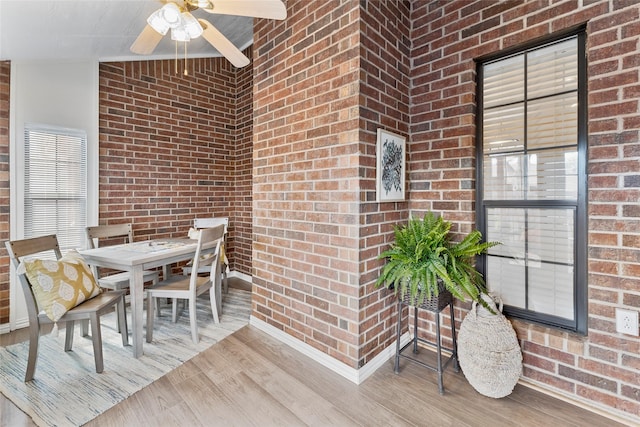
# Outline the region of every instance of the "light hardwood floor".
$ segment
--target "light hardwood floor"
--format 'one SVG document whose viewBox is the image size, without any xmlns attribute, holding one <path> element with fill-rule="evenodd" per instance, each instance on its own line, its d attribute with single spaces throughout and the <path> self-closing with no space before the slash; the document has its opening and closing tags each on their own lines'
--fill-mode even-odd
<svg viewBox="0 0 640 427">
<path fill-rule="evenodd" d="M 444 376 L 445 395 L 438 395 L 436 373 L 403 359 L 400 374 L 394 374 L 392 359 L 360 385 L 356 385 L 251 326 L 247 326 L 91 421 L 86 426 L 383 426 L 608 426 L 620 425 L 611 420 L 518 384 L 511 395 L 499 400 L 478 395 L 461 374 L 448 370 Z M 0 396 L 1 426 L 33 426 L 30 419 L 5 398 Z M 13 340 L 0 335 L 0 345 L 7 345 Z M 431 358 L 433 353 L 424 349 L 420 357 Z"/>
</svg>

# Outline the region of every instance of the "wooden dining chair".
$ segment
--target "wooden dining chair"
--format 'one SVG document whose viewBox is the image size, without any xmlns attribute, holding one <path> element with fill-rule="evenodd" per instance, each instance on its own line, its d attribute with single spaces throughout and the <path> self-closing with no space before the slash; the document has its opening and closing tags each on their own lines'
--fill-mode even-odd
<svg viewBox="0 0 640 427">
<path fill-rule="evenodd" d="M 88 323 L 90 323 L 95 362 L 96 372 L 100 374 L 103 370 L 103 359 L 100 317 L 116 307 L 120 324 L 124 326 L 121 333 L 123 346 L 128 346 L 128 335 L 126 327 L 124 304 L 124 291 L 101 292 L 89 267 L 80 260 L 62 257 L 56 235 L 48 235 L 29 239 L 6 241 L 5 245 L 12 263 L 15 267 L 25 298 L 29 321 L 29 351 L 25 382 L 32 380 L 35 373 L 40 333 L 43 325 L 54 323 L 65 323 L 66 334 L 64 351 L 72 351 L 74 331 L 74 322 L 78 320 L 82 321 L 82 336 L 88 336 Z M 52 312 L 57 312 L 49 306 L 40 306 L 37 295 L 42 300 L 42 283 L 34 284 L 27 276 L 29 272 L 28 267 L 21 266 L 22 262 L 47 267 L 38 277 L 49 285 L 55 284 L 57 280 L 47 274 L 62 274 L 60 282 L 67 286 L 74 284 L 87 290 L 91 280 L 95 287 L 94 296 L 84 300 L 84 296 L 75 300 L 84 301 L 71 308 L 54 321 L 50 317 Z M 79 293 L 80 289 L 73 289 Z"/>
<path fill-rule="evenodd" d="M 220 225 L 224 225 L 224 233 L 220 253 L 221 272 L 222 278 L 222 285 L 226 294 L 228 291 L 227 271 L 229 266 L 228 257 L 226 256 L 228 231 L 229 223 L 229 217 L 208 217 L 206 218 L 195 218 L 194 220 L 193 229 L 198 230 L 204 228 L 211 228 Z M 183 274 L 187 275 L 191 274 L 191 262 L 183 268 Z M 201 268 L 201 273 L 207 273 L 207 266 Z"/>
<path fill-rule="evenodd" d="M 131 222 L 126 224 L 100 225 L 86 227 L 86 235 L 90 249 L 96 248 L 105 243 L 114 244 L 133 242 L 133 230 Z M 100 287 L 112 290 L 120 290 L 130 288 L 130 272 L 118 272 L 105 274 L 97 268 L 92 266 L 94 274 L 98 281 Z M 144 283 L 148 282 L 157 283 L 160 277 L 160 272 L 153 270 L 147 270 L 143 271 Z M 118 331 L 120 327 L 118 323 Z"/>
<path fill-rule="evenodd" d="M 90 226 L 86 228 L 86 234 L 89 244 L 90 249 L 99 247 L 100 243 L 109 242 L 112 244 L 119 243 L 129 243 L 133 242 L 133 234 L 132 223 L 121 224 Z M 97 271 L 94 271 L 101 287 L 109 289 L 117 290 L 129 288 L 130 284 L 130 272 L 119 272 L 114 274 L 104 275 L 99 275 Z M 157 284 L 159 278 L 159 271 L 151 270 L 144 270 L 142 279 L 146 282 L 150 281 Z"/>
<path fill-rule="evenodd" d="M 214 323 L 219 323 L 219 315 L 215 289 L 216 281 L 219 287 L 220 276 L 219 271 L 220 266 L 219 257 L 224 231 L 224 226 L 220 225 L 214 228 L 202 229 L 199 234 L 196 252 L 193 258 L 193 267 L 189 276 L 175 275 L 147 288 L 147 315 L 146 342 L 152 342 L 153 332 L 154 306 L 159 317 L 160 313 L 159 304 L 154 304 L 154 300 L 158 298 L 166 298 L 173 299 L 172 310 L 172 321 L 177 321 L 177 305 L 176 300 L 183 299 L 187 301 L 189 313 L 192 338 L 194 343 L 198 343 L 199 339 L 198 334 L 196 312 L 196 298 L 209 290 L 210 300 Z M 208 275 L 200 276 L 197 271 L 204 266 L 208 266 Z"/>
</svg>

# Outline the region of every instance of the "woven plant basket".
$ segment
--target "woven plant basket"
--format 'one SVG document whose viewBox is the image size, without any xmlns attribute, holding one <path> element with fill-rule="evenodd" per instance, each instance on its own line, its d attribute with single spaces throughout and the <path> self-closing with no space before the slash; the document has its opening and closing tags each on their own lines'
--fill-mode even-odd
<svg viewBox="0 0 640 427">
<path fill-rule="evenodd" d="M 497 308 L 496 303 L 488 294 L 482 297 L 497 314 L 492 313 L 474 301 L 471 309 L 462 322 L 458 336 L 458 355 L 459 363 L 468 381 L 479 393 L 492 398 L 499 398 L 510 395 L 522 372 L 522 355 L 516 334 L 510 322 L 502 313 L 502 303 L 501 299 Z"/>
<path fill-rule="evenodd" d="M 431 298 L 427 298 L 419 305 L 415 304 L 411 304 L 411 300 L 409 294 L 407 293 L 402 300 L 402 303 L 409 306 L 415 306 L 418 308 L 427 310 L 435 312 L 439 312 L 446 307 L 452 302 L 453 298 L 451 292 L 447 289 L 442 281 L 438 281 L 438 296 L 433 295 Z"/>
</svg>

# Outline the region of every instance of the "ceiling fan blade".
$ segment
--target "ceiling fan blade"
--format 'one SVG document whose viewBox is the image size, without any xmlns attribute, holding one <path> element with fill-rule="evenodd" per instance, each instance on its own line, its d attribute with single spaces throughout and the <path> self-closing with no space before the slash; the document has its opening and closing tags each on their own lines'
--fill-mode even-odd
<svg viewBox="0 0 640 427">
<path fill-rule="evenodd" d="M 287 14 L 285 4 L 280 0 L 209 0 L 213 7 L 206 7 L 202 9 L 210 13 L 229 15 L 242 16 L 282 20 L 286 18 Z"/>
<path fill-rule="evenodd" d="M 139 35 L 130 48 L 131 52 L 138 54 L 145 55 L 151 54 L 159 43 L 163 36 L 163 35 L 154 30 L 151 26 L 147 24 L 143 30 Z"/>
<path fill-rule="evenodd" d="M 197 19 L 203 28 L 203 32 L 202 36 L 216 49 L 234 65 L 239 68 L 243 67 L 249 64 L 250 60 L 218 30 L 211 24 L 207 21 L 203 19 Z"/>
</svg>

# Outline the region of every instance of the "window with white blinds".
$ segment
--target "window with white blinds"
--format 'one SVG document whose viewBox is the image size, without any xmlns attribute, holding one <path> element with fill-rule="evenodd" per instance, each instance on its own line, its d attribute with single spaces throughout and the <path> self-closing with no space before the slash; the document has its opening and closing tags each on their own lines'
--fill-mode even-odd
<svg viewBox="0 0 640 427">
<path fill-rule="evenodd" d="M 87 224 L 87 136 L 85 131 L 52 127 L 35 124 L 26 124 L 24 139 L 24 238 L 34 237 L 49 234 L 56 234 L 62 250 L 83 247 L 85 243 L 85 228 Z"/>
<path fill-rule="evenodd" d="M 487 240 L 503 243 L 489 250 L 482 265 L 489 290 L 502 296 L 506 314 L 576 331 L 586 332 L 586 128 L 585 87 L 584 34 L 579 34 L 512 53 L 507 57 L 493 59 L 479 63 L 479 168 L 478 211 L 479 225 Z"/>
</svg>

